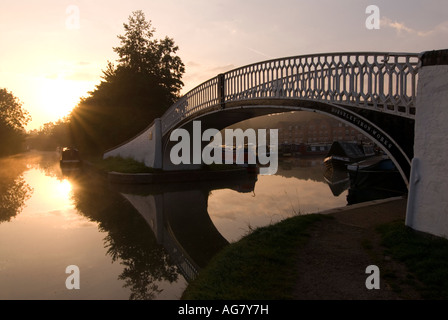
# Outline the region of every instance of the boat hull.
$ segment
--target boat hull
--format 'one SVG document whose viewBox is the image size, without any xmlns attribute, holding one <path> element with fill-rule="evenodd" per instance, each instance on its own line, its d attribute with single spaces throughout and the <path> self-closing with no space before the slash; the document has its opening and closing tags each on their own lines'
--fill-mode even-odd
<svg viewBox="0 0 448 320">
<path fill-rule="evenodd" d="M 347 168 L 350 178 L 350 184 L 352 189 L 361 190 L 373 190 L 385 192 L 388 192 L 394 195 L 401 195 L 407 193 L 407 187 L 400 173 L 390 158 L 378 158 L 376 159 L 372 159 L 349 165 Z"/>
</svg>

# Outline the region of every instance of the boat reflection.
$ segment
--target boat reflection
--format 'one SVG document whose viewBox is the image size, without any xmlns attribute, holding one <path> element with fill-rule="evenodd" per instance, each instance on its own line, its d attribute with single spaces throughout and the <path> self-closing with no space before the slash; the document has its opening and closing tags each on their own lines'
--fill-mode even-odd
<svg viewBox="0 0 448 320">
<path fill-rule="evenodd" d="M 332 167 L 333 168 L 326 167 L 323 174 L 325 180 L 329 186 L 334 196 L 339 196 L 345 191 L 349 189 L 350 185 L 350 180 L 348 172 L 345 170 Z"/>
<path fill-rule="evenodd" d="M 404 196 L 407 192 L 407 188 L 400 174 L 390 159 L 384 156 L 381 156 L 376 158 L 372 158 L 351 164 L 345 168 L 340 168 L 333 166 L 324 166 L 323 175 L 333 194 L 337 196 L 347 190 L 347 204 L 349 205 L 369 201 L 389 198 L 397 196 Z"/>
<path fill-rule="evenodd" d="M 366 201 L 389 198 L 396 196 L 403 196 L 408 192 L 407 187 L 399 171 L 391 159 L 388 156 L 382 155 L 362 161 L 346 166 L 350 177 L 350 188 L 347 197 L 348 204 L 352 204 Z"/>
</svg>

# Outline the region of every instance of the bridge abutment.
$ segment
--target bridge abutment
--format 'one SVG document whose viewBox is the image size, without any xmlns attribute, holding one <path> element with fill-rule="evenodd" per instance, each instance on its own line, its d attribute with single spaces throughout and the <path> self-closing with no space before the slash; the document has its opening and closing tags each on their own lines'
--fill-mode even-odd
<svg viewBox="0 0 448 320">
<path fill-rule="evenodd" d="M 446 196 L 448 188 L 448 108 L 448 50 L 424 52 L 421 58 L 421 67 L 419 71 L 418 90 L 416 104 L 414 154 L 411 172 L 406 220 L 406 225 L 416 230 L 448 238 L 448 200 Z"/>
<path fill-rule="evenodd" d="M 147 166 L 156 169 L 162 169 L 163 164 L 162 157 L 162 136 L 161 119 L 157 118 L 149 127 L 131 140 L 107 152 L 103 156 L 103 158 L 115 157 L 130 158 L 143 163 Z"/>
</svg>

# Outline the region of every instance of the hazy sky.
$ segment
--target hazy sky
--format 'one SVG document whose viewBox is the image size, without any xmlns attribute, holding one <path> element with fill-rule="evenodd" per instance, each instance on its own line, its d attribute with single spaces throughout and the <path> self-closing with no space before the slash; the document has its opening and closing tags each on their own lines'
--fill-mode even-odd
<svg viewBox="0 0 448 320">
<path fill-rule="evenodd" d="M 344 0 L 315 0 L 311 1 L 289 0 L 266 1 L 262 0 L 130 0 L 124 1 L 106 0 L 0 0 L 0 87 L 9 90 L 23 102 L 23 107 L 30 112 L 33 119 L 27 129 L 37 128 L 45 122 L 54 121 L 68 113 L 70 109 L 98 83 L 108 61 L 114 61 L 118 58 L 111 48 L 120 44 L 116 36 L 124 33 L 123 26 L 132 11 L 142 10 L 156 29 L 155 38 L 172 37 L 180 48 L 178 52 L 186 67 L 184 92 L 220 73 L 244 65 L 273 58 L 324 52 L 359 51 L 418 52 L 448 48 L 448 0 L 392 0 L 384 1 Z M 377 5 L 380 11 L 380 29 L 368 30 L 365 23 L 370 14 L 366 13 L 367 5 Z"/>
</svg>

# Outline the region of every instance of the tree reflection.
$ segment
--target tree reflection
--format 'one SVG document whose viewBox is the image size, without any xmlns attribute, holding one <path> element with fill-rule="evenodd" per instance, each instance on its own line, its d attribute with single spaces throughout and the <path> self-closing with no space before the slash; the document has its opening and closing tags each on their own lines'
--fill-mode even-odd
<svg viewBox="0 0 448 320">
<path fill-rule="evenodd" d="M 107 254 L 111 256 L 113 263 L 118 261 L 125 267 L 118 278 L 124 282 L 124 287 L 129 288 L 131 292 L 130 300 L 150 300 L 158 296 L 162 291 L 159 286 L 158 282 L 165 281 L 173 282 L 177 280 L 178 276 L 175 265 L 171 262 L 167 253 L 163 247 L 157 243 L 154 234 L 146 222 L 125 199 L 118 194 L 108 189 L 107 185 L 101 178 L 94 175 L 85 174 L 69 177 L 73 185 L 73 197 L 74 203 L 79 213 L 91 220 L 98 222 L 101 231 L 108 232 L 104 240 L 104 244 L 107 249 Z"/>
<path fill-rule="evenodd" d="M 23 175 L 24 172 L 32 168 L 38 169 L 42 171 L 47 175 L 61 179 L 61 176 L 59 168 L 58 155 L 56 152 L 29 152 L 12 156 L 0 158 L 0 222 L 9 221 L 20 213 L 26 205 L 26 201 L 30 198 L 34 190 L 26 181 Z"/>
<path fill-rule="evenodd" d="M 6 158 L 1 158 L 0 161 L 0 223 L 2 222 L 9 221 L 23 210 L 26 202 L 31 196 L 33 190 L 26 182 L 22 174 L 26 169 L 26 165 L 24 161 L 23 163 L 19 157 L 8 157 Z"/>
<path fill-rule="evenodd" d="M 6 221 L 10 221 L 12 217 L 13 217 L 20 213 L 25 205 L 26 200 L 27 200 L 31 197 L 32 189 L 25 181 L 23 177 L 21 176 L 10 182 L 3 182 L 0 186 L 0 222 Z"/>
<path fill-rule="evenodd" d="M 162 292 L 156 283 L 165 280 L 171 283 L 177 280 L 178 275 L 175 266 L 168 261 L 168 256 L 162 248 L 150 249 L 152 244 L 144 239 L 140 239 L 141 243 L 133 247 L 134 253 L 132 257 L 130 254 L 132 252 L 126 244 L 122 243 L 117 243 L 112 237 L 108 236 L 109 243 L 108 248 L 108 253 L 112 255 L 114 262 L 117 258 L 117 253 L 122 260 L 121 264 L 125 266 L 123 272 L 118 278 L 126 283 L 123 285 L 131 290 L 130 300 L 149 300 L 153 299 Z"/>
</svg>

